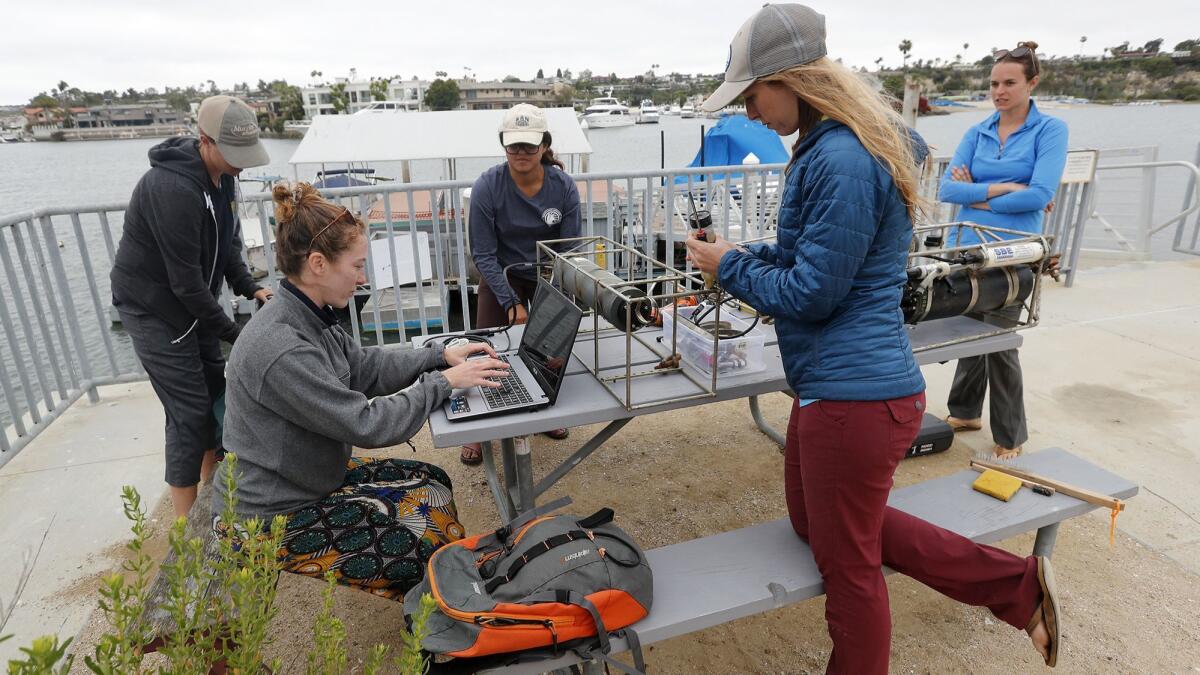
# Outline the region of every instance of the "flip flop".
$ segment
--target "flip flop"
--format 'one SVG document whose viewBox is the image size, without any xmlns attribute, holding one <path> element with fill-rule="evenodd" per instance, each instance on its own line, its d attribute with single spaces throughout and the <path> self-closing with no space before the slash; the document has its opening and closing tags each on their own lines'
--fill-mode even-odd
<svg viewBox="0 0 1200 675">
<path fill-rule="evenodd" d="M 1039 619 L 1043 622 L 1050 637 L 1050 642 L 1047 654 L 1044 658 L 1047 666 L 1052 667 L 1056 665 L 1060 641 L 1060 610 L 1057 593 L 1056 583 L 1050 559 L 1043 556 L 1038 556 L 1038 579 L 1042 594 L 1041 604 L 1035 612 L 1026 630 L 1031 634 Z"/>
<path fill-rule="evenodd" d="M 992 449 L 992 459 L 1002 461 L 1007 461 L 1015 459 L 1022 455 L 1022 446 L 1018 446 L 1014 448 L 1006 448 L 998 444 L 995 444 Z"/>
<path fill-rule="evenodd" d="M 482 463 L 482 448 L 480 444 L 462 445 L 460 452 L 460 462 L 465 465 L 470 466 L 475 466 Z"/>
<path fill-rule="evenodd" d="M 982 426 L 981 419 L 977 418 L 973 419 L 963 419 L 948 415 L 945 419 L 946 423 L 956 432 L 981 430 Z"/>
</svg>

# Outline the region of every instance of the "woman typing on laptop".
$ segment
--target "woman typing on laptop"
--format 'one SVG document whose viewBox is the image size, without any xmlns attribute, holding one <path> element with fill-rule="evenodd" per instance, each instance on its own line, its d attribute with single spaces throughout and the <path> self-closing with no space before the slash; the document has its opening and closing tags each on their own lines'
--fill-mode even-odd
<svg viewBox="0 0 1200 675">
<path fill-rule="evenodd" d="M 287 530 L 280 554 L 285 570 L 319 578 L 332 569 L 339 582 L 397 600 L 423 576 L 423 562 L 433 550 L 463 535 L 452 499 L 450 480 L 440 468 L 418 461 L 352 458 L 352 447 L 379 448 L 403 443 L 413 436 L 455 388 L 499 386 L 487 378 L 504 376 L 508 368 L 486 344 L 470 343 L 456 347 L 407 350 L 362 347 L 339 326 L 330 307 L 345 308 L 364 279 L 368 245 L 365 225 L 346 209 L 323 199 L 308 183 L 274 188 L 277 266 L 286 275 L 274 300 L 257 313 L 243 330 L 228 362 L 224 440 L 225 449 L 238 455 L 237 509 L 241 516 L 288 516 Z M 224 480 L 215 480 L 214 513 L 219 513 L 224 502 Z M 493 358 L 467 358 L 481 352 Z"/>
</svg>

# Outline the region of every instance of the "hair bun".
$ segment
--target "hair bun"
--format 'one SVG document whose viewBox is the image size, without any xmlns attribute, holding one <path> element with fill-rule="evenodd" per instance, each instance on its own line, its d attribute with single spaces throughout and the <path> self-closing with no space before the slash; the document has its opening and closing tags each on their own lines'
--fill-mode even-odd
<svg viewBox="0 0 1200 675">
<path fill-rule="evenodd" d="M 272 189 L 272 197 L 274 204 L 276 222 L 289 222 L 295 217 L 296 203 L 291 186 L 285 182 L 281 182 L 274 185 Z"/>
<path fill-rule="evenodd" d="M 1027 47 L 1032 51 L 1036 51 L 1039 45 L 1036 41 L 1029 40 L 1023 42 L 1023 45 Z"/>
</svg>

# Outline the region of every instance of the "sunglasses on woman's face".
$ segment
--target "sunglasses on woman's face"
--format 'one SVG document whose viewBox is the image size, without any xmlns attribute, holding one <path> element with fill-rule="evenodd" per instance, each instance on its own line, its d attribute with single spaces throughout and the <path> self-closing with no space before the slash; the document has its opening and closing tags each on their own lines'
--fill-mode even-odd
<svg viewBox="0 0 1200 675">
<path fill-rule="evenodd" d="M 508 154 L 519 155 L 534 155 L 539 151 L 541 146 L 527 143 L 516 143 L 505 146 L 505 149 Z"/>
<path fill-rule="evenodd" d="M 993 56 L 996 61 L 997 61 L 1010 56 L 1017 59 L 1024 58 L 1033 54 L 1033 50 L 1025 46 L 1019 46 L 1012 50 L 1002 49 L 995 52 Z"/>
</svg>

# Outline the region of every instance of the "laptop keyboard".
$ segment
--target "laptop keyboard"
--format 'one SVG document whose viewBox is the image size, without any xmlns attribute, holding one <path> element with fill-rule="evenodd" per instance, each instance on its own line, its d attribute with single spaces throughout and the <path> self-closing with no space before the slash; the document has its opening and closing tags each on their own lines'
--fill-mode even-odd
<svg viewBox="0 0 1200 675">
<path fill-rule="evenodd" d="M 480 387 L 483 396 L 490 409 L 500 409 L 515 406 L 526 403 L 531 403 L 533 399 L 521 380 L 510 370 L 508 375 L 491 379 L 501 384 L 500 388 Z M 499 355 L 498 358 L 506 363 L 510 363 L 507 355 Z"/>
</svg>

